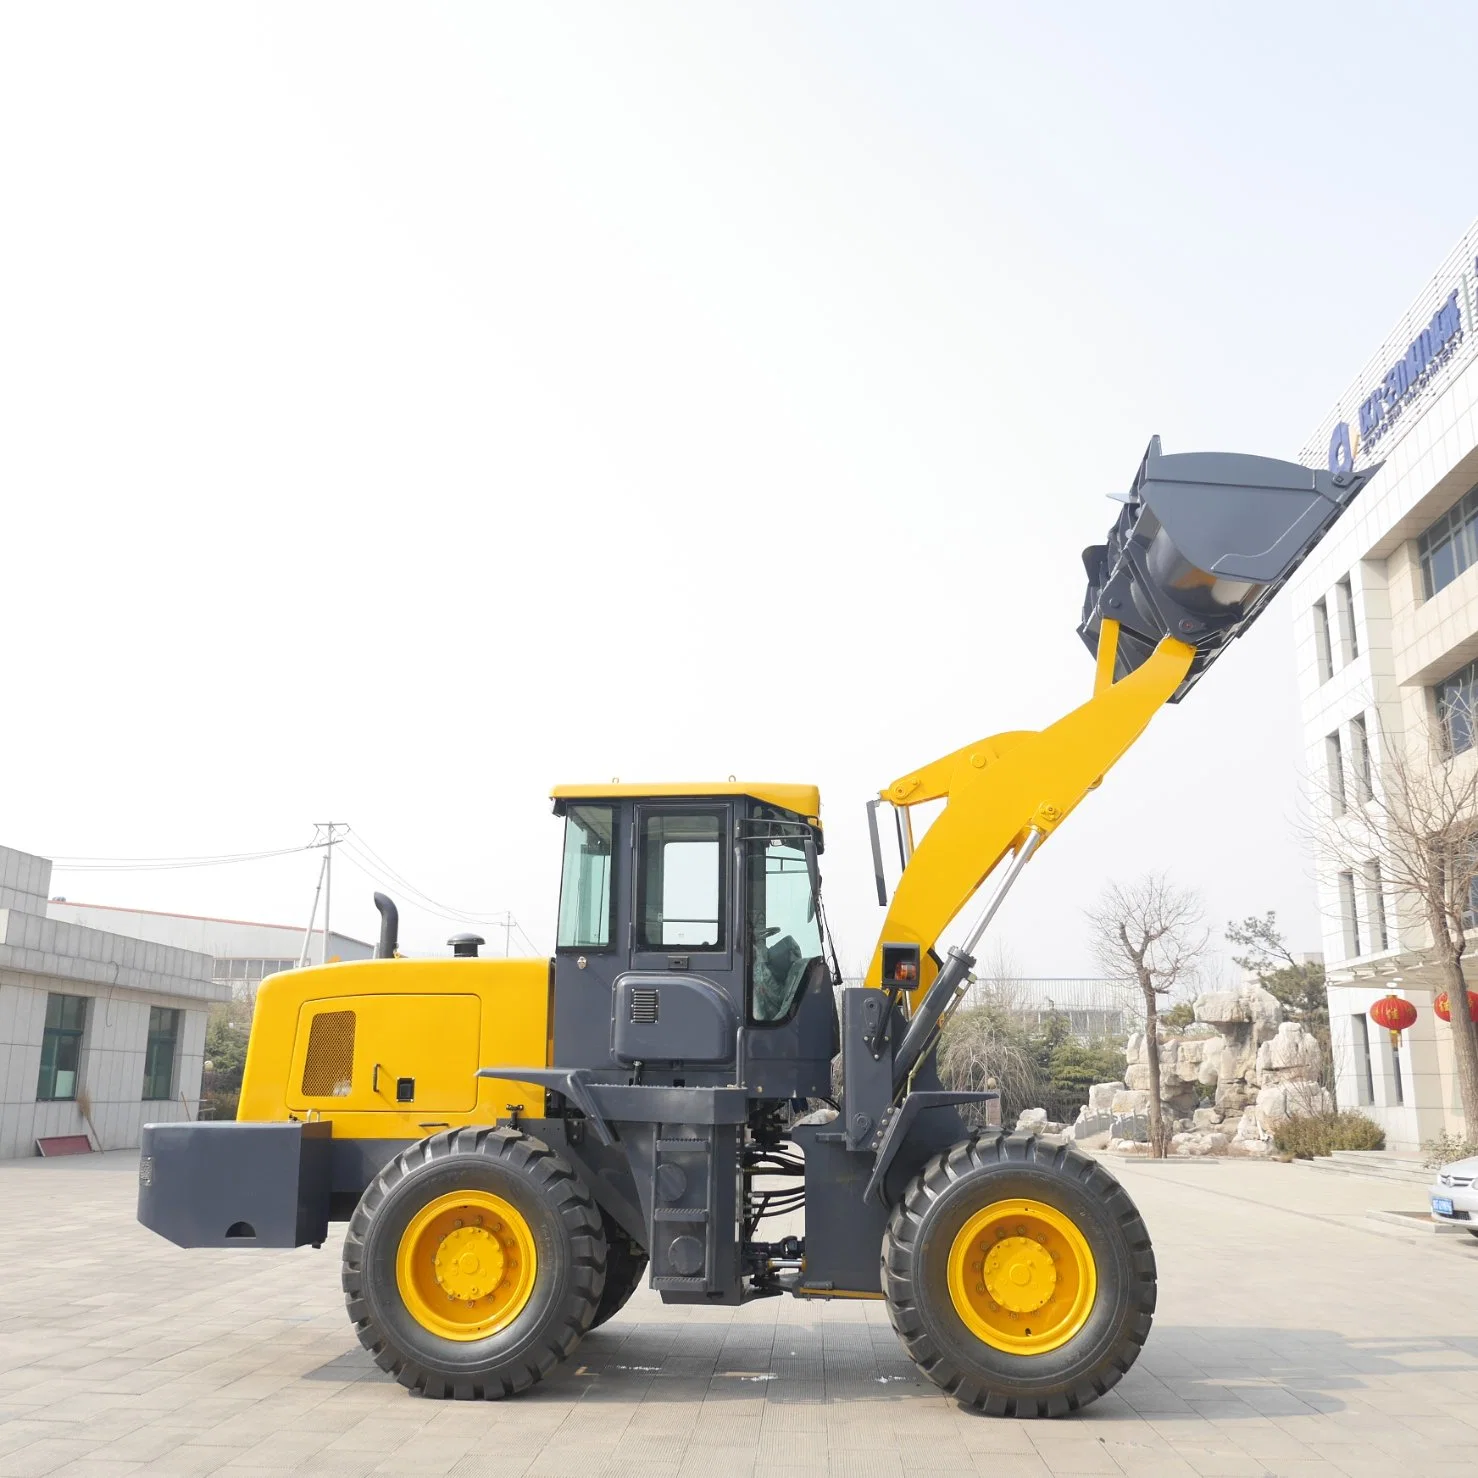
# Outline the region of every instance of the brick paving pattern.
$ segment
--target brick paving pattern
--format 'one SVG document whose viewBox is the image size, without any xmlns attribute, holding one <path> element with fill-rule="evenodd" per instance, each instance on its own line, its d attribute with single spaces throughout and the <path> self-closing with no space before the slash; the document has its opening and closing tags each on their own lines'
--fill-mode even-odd
<svg viewBox="0 0 1478 1478">
<path fill-rule="evenodd" d="M 903 1355 L 879 1304 L 771 1300 L 736 1311 L 668 1308 L 646 1290 L 584 1343 L 563 1373 L 515 1402 L 458 1404 L 417 1400 L 374 1369 L 349 1330 L 338 1289 L 337 1236 L 322 1252 L 178 1252 L 133 1222 L 134 1158 L 120 1153 L 87 1161 L 0 1163 L 0 1478 L 234 1475 L 494 1475 L 498 1478 L 816 1478 L 822 1474 L 885 1478 L 1232 1475 L 1254 1478 L 1470 1478 L 1478 1464 L 1478 1239 L 1418 1236 L 1365 1221 L 1366 1208 L 1416 1209 L 1421 1192 L 1287 1166 L 1238 1163 L 1116 1167 L 1146 1214 L 1160 1256 L 1160 1307 L 1148 1351 L 1112 1395 L 1070 1420 L 1025 1423 L 966 1414 L 920 1377 Z"/>
</svg>

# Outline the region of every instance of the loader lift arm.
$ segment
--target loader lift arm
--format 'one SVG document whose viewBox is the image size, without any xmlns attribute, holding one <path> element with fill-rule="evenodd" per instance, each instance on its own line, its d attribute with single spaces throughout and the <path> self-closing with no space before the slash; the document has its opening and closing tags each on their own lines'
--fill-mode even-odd
<svg viewBox="0 0 1478 1478">
<path fill-rule="evenodd" d="M 918 978 L 910 992 L 910 1024 L 895 1056 L 895 1093 L 902 1089 L 969 979 L 975 946 L 1007 890 L 1034 853 L 1136 740 L 1162 705 L 1182 699 L 1203 673 L 1256 618 L 1380 464 L 1326 472 L 1244 454 L 1195 453 L 1166 456 L 1154 437 L 1105 542 L 1084 551 L 1088 584 L 1079 632 L 1096 659 L 1091 699 L 1044 730 L 998 734 L 960 749 L 901 777 L 879 794 L 897 809 L 905 861 L 864 985 L 885 985 L 885 948 L 903 945 L 919 950 Z M 941 933 L 1009 853 L 1015 855 L 991 901 L 945 964 L 932 951 Z M 943 799 L 945 806 L 914 849 L 909 813 L 914 806 Z"/>
<path fill-rule="evenodd" d="M 893 895 L 865 983 L 873 988 L 882 984 L 882 941 L 917 944 L 921 952 L 918 988 L 911 993 L 915 1011 L 937 975 L 939 965 L 929 952 L 944 930 L 1008 853 L 1018 853 L 1034 829 L 1044 842 L 1137 739 L 1158 709 L 1180 688 L 1196 654 L 1195 647 L 1171 637 L 1163 638 L 1148 661 L 1124 678 L 1113 680 L 1118 625 L 1106 621 L 1099 646 L 1094 691 L 1089 700 L 1044 730 L 1010 732 L 984 738 L 902 776 L 881 792 L 881 798 L 902 809 L 941 799 L 946 803 L 914 850 Z"/>
</svg>

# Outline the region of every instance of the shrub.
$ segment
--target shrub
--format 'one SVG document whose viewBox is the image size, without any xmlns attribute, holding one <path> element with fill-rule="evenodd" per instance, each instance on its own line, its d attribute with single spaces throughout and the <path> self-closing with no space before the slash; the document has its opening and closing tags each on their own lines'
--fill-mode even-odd
<svg viewBox="0 0 1478 1478">
<path fill-rule="evenodd" d="M 1343 1150 L 1380 1150 L 1385 1148 L 1384 1130 L 1371 1119 L 1357 1111 L 1346 1110 L 1340 1112 L 1291 1118 L 1274 1129 L 1274 1144 L 1278 1152 L 1300 1158 L 1310 1159 Z"/>
<path fill-rule="evenodd" d="M 1035 1022 L 998 997 L 988 995 L 957 1012 L 944 1029 L 937 1059 L 942 1080 L 948 1088 L 964 1090 L 995 1088 L 1001 1093 L 1002 1123 L 1009 1129 L 1023 1109 L 1043 1107 L 1054 1122 L 1070 1122 L 1087 1100 L 1089 1085 L 1122 1080 L 1126 1065 L 1122 1044 L 1104 1040 L 1084 1041 L 1070 1037 L 1068 1018 L 1059 1012 Z"/>
<path fill-rule="evenodd" d="M 239 1102 L 239 1090 L 202 1092 L 199 1108 L 199 1119 L 204 1120 L 232 1120 L 236 1119 Z"/>
<path fill-rule="evenodd" d="M 1001 1123 L 1009 1129 L 1022 1109 L 1040 1105 L 1041 1075 L 1033 1049 L 1029 1030 L 1019 1017 L 997 1002 L 988 1000 L 957 1012 L 943 1031 L 937 1057 L 942 1082 L 948 1087 L 971 1092 L 994 1087 L 1001 1093 Z M 966 1112 L 967 1123 L 983 1122 L 978 1106 Z"/>
<path fill-rule="evenodd" d="M 1171 1033 L 1184 1031 L 1194 1023 L 1195 1017 L 1194 1003 L 1187 1001 L 1181 1001 L 1167 1009 L 1158 1013 L 1158 1020 L 1164 1032 Z"/>
<path fill-rule="evenodd" d="M 1478 1155 L 1478 1143 L 1445 1133 L 1422 1142 L 1421 1146 L 1424 1156 L 1422 1163 L 1425 1168 L 1436 1169 L 1451 1163 Z"/>
<path fill-rule="evenodd" d="M 1043 1106 L 1048 1108 L 1050 1118 L 1060 1122 L 1071 1122 L 1088 1099 L 1088 1090 L 1093 1084 L 1122 1081 L 1126 1070 L 1126 1057 L 1121 1047 L 1105 1042 L 1082 1042 L 1069 1040 L 1060 1043 L 1051 1049 L 1047 1065 L 1047 1084 L 1042 1096 Z"/>
</svg>

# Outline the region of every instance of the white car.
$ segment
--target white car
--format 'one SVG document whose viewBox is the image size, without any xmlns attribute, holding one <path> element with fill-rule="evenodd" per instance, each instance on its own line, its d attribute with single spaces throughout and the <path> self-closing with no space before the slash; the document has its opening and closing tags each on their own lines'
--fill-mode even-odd
<svg viewBox="0 0 1478 1478">
<path fill-rule="evenodd" d="M 1435 1183 L 1429 1187 L 1429 1198 L 1433 1215 L 1442 1220 L 1469 1224 L 1467 1228 L 1473 1236 L 1478 1237 L 1478 1155 L 1442 1166 L 1438 1172 Z"/>
</svg>

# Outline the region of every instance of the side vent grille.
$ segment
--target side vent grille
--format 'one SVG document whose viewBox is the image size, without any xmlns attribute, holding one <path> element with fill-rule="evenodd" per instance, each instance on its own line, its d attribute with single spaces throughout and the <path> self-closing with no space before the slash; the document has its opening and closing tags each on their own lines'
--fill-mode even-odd
<svg viewBox="0 0 1478 1478">
<path fill-rule="evenodd" d="M 355 1011 L 321 1012 L 312 1020 L 302 1082 L 302 1092 L 305 1097 L 347 1097 L 350 1093 L 353 1069 L 356 1017 Z"/>
<path fill-rule="evenodd" d="M 632 987 L 630 994 L 630 1023 L 649 1025 L 659 1021 L 659 990 L 654 987 Z"/>
</svg>

